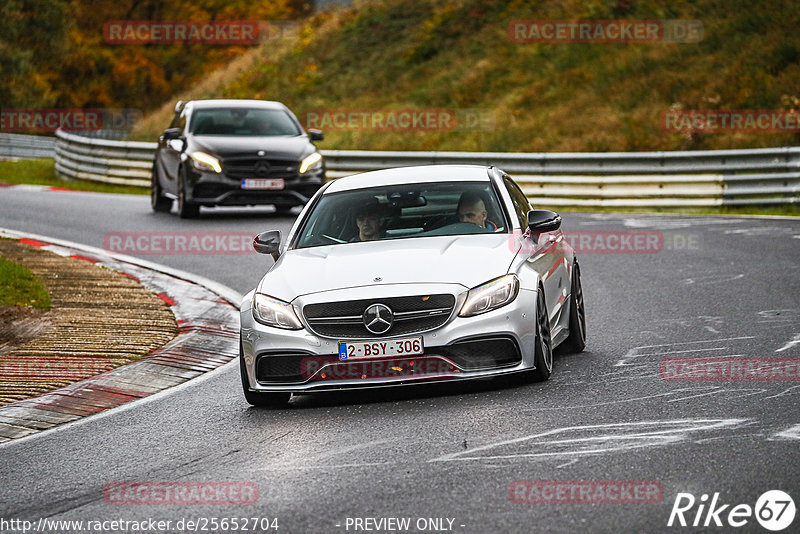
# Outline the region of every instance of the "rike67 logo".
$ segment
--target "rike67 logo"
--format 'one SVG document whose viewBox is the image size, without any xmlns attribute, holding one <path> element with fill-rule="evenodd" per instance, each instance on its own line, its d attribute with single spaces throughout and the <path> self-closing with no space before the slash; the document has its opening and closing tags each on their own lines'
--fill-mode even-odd
<svg viewBox="0 0 800 534">
<path fill-rule="evenodd" d="M 670 514 L 667 526 L 716 527 L 726 526 L 736 528 L 747 525 L 754 518 L 764 528 L 771 531 L 782 531 L 793 523 L 796 512 L 795 504 L 791 496 L 780 490 L 771 490 L 762 494 L 756 501 L 755 506 L 744 504 L 733 505 L 720 503 L 720 493 L 715 492 L 709 503 L 709 494 L 703 494 L 698 501 L 692 493 L 678 493 Z"/>
</svg>

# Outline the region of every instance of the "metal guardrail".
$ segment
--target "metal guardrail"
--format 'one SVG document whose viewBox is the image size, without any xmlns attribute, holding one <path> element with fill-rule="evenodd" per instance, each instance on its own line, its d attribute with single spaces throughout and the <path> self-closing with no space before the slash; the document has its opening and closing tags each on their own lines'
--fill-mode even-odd
<svg viewBox="0 0 800 534">
<path fill-rule="evenodd" d="M 56 142 L 56 138 L 42 136 L 5 133 L 0 133 L 0 159 L 28 159 L 51 158 L 54 156 Z"/>
<path fill-rule="evenodd" d="M 402 166 L 436 164 L 477 164 L 498 166 L 511 174 L 535 205 L 605 207 L 696 207 L 745 204 L 777 204 L 800 203 L 800 146 L 766 149 L 619 153 L 491 153 L 357 151 L 323 150 L 329 177 L 334 178 L 365 171 Z M 56 170 L 68 177 L 148 187 L 156 143 L 114 141 L 90 138 L 57 131 Z"/>
</svg>

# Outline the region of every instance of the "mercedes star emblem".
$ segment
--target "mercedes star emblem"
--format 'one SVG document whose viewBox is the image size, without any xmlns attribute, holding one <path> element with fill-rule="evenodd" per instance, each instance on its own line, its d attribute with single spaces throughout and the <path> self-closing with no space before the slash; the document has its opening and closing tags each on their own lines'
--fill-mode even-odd
<svg viewBox="0 0 800 534">
<path fill-rule="evenodd" d="M 258 161 L 255 166 L 255 173 L 259 176 L 268 176 L 270 172 L 270 167 L 268 163 L 264 161 Z"/>
<path fill-rule="evenodd" d="M 257 153 L 258 156 L 264 156 L 266 154 L 264 150 L 259 150 Z"/>
<path fill-rule="evenodd" d="M 372 304 L 366 308 L 362 316 L 364 324 L 368 331 L 374 334 L 384 334 L 390 329 L 393 323 L 394 319 L 393 313 L 389 307 L 383 304 Z"/>
</svg>

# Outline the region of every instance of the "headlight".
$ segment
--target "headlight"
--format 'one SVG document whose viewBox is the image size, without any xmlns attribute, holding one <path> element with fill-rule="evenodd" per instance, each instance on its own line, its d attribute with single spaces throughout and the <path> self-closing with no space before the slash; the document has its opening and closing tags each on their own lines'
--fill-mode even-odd
<svg viewBox="0 0 800 534">
<path fill-rule="evenodd" d="M 508 304 L 516 298 L 519 288 L 519 281 L 515 274 L 509 274 L 490 281 L 474 288 L 469 291 L 466 299 L 459 313 L 461 317 L 468 317 L 478 315 L 499 308 Z"/>
<path fill-rule="evenodd" d="M 284 329 L 295 330 L 304 328 L 290 304 L 260 293 L 255 293 L 253 301 L 253 313 L 254 317 L 257 321 L 266 325 Z"/>
<path fill-rule="evenodd" d="M 309 170 L 319 169 L 322 165 L 322 155 L 318 152 L 314 152 L 308 156 L 302 161 L 299 169 L 299 173 L 303 174 Z"/>
<path fill-rule="evenodd" d="M 206 153 L 198 151 L 191 154 L 192 162 L 195 168 L 199 170 L 212 171 L 217 173 L 221 173 L 221 167 L 218 159 Z"/>
</svg>

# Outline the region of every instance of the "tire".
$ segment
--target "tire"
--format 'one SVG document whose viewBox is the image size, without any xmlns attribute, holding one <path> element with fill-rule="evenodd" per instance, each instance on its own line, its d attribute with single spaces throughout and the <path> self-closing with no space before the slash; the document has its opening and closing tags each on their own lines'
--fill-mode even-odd
<svg viewBox="0 0 800 534">
<path fill-rule="evenodd" d="M 562 345 L 565 351 L 571 353 L 578 353 L 583 351 L 586 346 L 586 327 L 585 308 L 580 277 L 580 269 L 578 263 L 575 262 L 573 275 L 571 285 L 570 310 L 569 327 L 569 335 Z"/>
<path fill-rule="evenodd" d="M 166 213 L 170 213 L 173 204 L 172 200 L 163 196 L 162 192 L 156 163 L 154 162 L 151 174 L 151 194 L 150 192 L 151 206 L 152 210 L 156 212 Z"/>
<path fill-rule="evenodd" d="M 241 380 L 245 399 L 251 405 L 259 407 L 270 407 L 277 408 L 285 406 L 290 401 L 291 393 L 267 393 L 250 391 L 249 383 L 246 371 L 242 349 L 240 344 L 240 353 L 239 355 Z"/>
<path fill-rule="evenodd" d="M 178 213 L 180 218 L 189 219 L 199 217 L 199 205 L 193 203 L 186 198 L 185 183 L 185 171 L 181 168 L 178 181 Z"/>
<path fill-rule="evenodd" d="M 536 312 L 536 330 L 534 363 L 535 368 L 531 373 L 531 379 L 536 382 L 540 382 L 548 380 L 551 375 L 553 366 L 553 354 L 549 323 L 543 289 L 540 285 L 538 292 Z"/>
<path fill-rule="evenodd" d="M 276 214 L 281 216 L 285 216 L 290 214 L 290 212 L 294 206 L 288 205 L 275 205 Z"/>
</svg>

